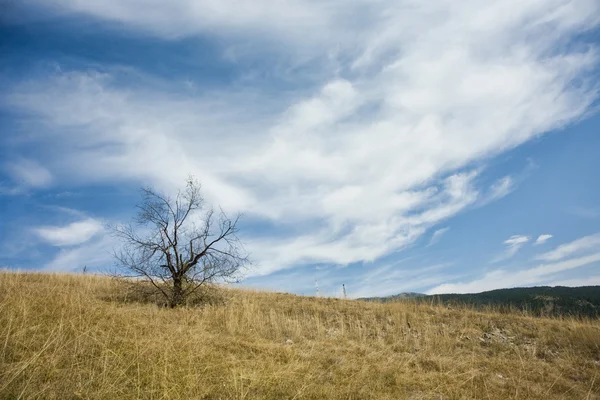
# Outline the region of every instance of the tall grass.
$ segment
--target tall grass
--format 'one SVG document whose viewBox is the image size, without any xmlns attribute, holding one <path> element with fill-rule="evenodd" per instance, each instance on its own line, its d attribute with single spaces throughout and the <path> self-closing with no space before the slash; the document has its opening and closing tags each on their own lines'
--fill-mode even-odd
<svg viewBox="0 0 600 400">
<path fill-rule="evenodd" d="M 123 301 L 121 284 L 105 277 L 14 273 L 0 273 L 0 399 L 363 399 L 558 398 L 598 398 L 600 394 L 600 325 L 598 321 L 567 319 L 545 319 L 487 311 L 483 312 L 408 302 L 382 304 L 228 289 L 225 303 L 173 310 L 142 303 Z"/>
</svg>

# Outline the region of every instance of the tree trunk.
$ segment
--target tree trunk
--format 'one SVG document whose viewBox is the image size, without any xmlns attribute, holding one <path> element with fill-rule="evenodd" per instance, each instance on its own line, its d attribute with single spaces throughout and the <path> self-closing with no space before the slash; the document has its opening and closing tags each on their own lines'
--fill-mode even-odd
<svg viewBox="0 0 600 400">
<path fill-rule="evenodd" d="M 181 277 L 177 277 L 173 279 L 173 290 L 170 305 L 171 308 L 175 308 L 175 307 L 180 305 L 183 301 L 183 290 L 182 281 Z"/>
</svg>

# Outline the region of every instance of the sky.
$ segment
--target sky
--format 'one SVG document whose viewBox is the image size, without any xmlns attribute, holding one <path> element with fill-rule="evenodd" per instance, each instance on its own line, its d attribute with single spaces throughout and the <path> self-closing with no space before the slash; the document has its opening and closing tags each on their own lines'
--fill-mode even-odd
<svg viewBox="0 0 600 400">
<path fill-rule="evenodd" d="M 170 194 L 176 193 L 191 173 L 201 182 L 206 202 L 232 215 L 242 213 L 240 236 L 253 262 L 241 286 L 310 295 L 342 296 L 342 283 L 350 297 L 383 296 L 408 291 L 428 293 L 469 293 L 508 287 L 546 285 L 600 285 L 600 3 L 596 0 L 431 0 L 357 0 L 350 3 L 339 0 L 171 0 L 10 0 L 0 3 L 0 268 L 61 272 L 105 271 L 115 265 L 111 253 L 119 244 L 107 228 L 132 219 L 142 185 Z"/>
</svg>

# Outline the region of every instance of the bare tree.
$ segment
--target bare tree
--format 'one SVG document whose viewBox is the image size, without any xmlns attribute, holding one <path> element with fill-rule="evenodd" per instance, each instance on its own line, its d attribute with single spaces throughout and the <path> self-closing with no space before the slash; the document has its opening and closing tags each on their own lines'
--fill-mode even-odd
<svg viewBox="0 0 600 400">
<path fill-rule="evenodd" d="M 217 281 L 233 281 L 238 280 L 242 271 L 249 263 L 249 259 L 237 235 L 239 215 L 234 219 L 229 219 L 222 210 L 216 214 L 212 208 L 205 208 L 199 184 L 194 178 L 190 176 L 184 190 L 180 191 L 174 199 L 149 188 L 142 188 L 142 202 L 137 206 L 138 214 L 131 224 L 113 227 L 114 234 L 123 240 L 123 248 L 114 254 L 120 267 L 119 276 L 135 277 L 150 283 L 164 296 L 168 304 L 172 308 L 182 304 L 186 298 L 205 284 Z"/>
</svg>

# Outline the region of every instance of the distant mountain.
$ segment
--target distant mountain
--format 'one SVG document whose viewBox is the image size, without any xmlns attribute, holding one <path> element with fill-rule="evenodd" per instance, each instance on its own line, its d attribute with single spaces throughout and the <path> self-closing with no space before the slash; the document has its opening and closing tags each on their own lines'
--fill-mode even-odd
<svg viewBox="0 0 600 400">
<path fill-rule="evenodd" d="M 379 297 L 359 298 L 358 300 L 366 301 L 381 302 L 386 302 L 417 298 L 420 297 L 426 297 L 427 295 L 421 293 L 411 292 L 404 292 L 399 294 L 383 297 Z"/>
<path fill-rule="evenodd" d="M 473 294 L 455 294 L 423 295 L 416 293 L 402 293 L 398 295 L 379 298 L 367 298 L 359 300 L 383 302 L 409 300 L 420 302 L 424 301 L 451 306 L 462 306 L 466 305 L 476 309 L 493 308 L 499 311 L 510 312 L 522 312 L 530 315 L 541 316 L 567 316 L 600 318 L 600 286 L 568 287 L 557 286 L 553 287 L 543 286 L 540 287 L 502 289 Z"/>
</svg>

